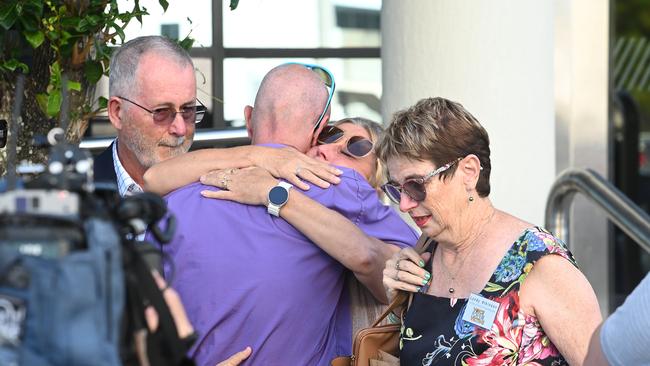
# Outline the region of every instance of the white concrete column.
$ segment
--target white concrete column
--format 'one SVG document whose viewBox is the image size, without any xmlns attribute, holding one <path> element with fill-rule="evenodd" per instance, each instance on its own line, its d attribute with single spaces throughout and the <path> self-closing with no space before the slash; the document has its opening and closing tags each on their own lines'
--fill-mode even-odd
<svg viewBox="0 0 650 366">
<path fill-rule="evenodd" d="M 491 139 L 492 189 L 491 197 L 495 206 L 536 224 L 543 225 L 545 200 L 555 176 L 555 131 L 553 99 L 553 3 L 546 1 L 477 1 L 467 0 L 427 1 L 384 0 L 382 11 L 382 54 L 383 82 L 382 115 L 387 124 L 394 111 L 412 105 L 423 97 L 440 96 L 460 102 L 485 126 Z"/>
<path fill-rule="evenodd" d="M 556 0 L 555 64 L 556 76 L 555 85 L 557 148 L 556 160 L 558 173 L 567 168 L 572 167 L 593 169 L 607 179 L 610 171 L 610 83 L 610 0 Z M 610 292 L 613 287 L 612 260 L 613 256 L 608 221 L 605 214 L 579 194 L 575 200 L 571 216 L 571 248 L 581 268 L 596 291 L 603 315 L 608 315 L 610 308 Z"/>
</svg>

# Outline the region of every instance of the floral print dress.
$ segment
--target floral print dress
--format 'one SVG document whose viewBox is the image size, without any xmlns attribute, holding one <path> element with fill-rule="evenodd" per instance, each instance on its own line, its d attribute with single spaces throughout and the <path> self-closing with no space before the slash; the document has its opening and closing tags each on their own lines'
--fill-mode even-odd
<svg viewBox="0 0 650 366">
<path fill-rule="evenodd" d="M 404 318 L 400 338 L 400 365 L 452 365 L 457 366 L 514 365 L 568 365 L 562 356 L 546 335 L 536 317 L 524 314 L 520 309 L 519 288 L 538 259 L 549 254 L 558 254 L 576 266 L 574 258 L 562 241 L 543 229 L 536 227 L 526 230 L 514 243 L 503 258 L 480 295 L 500 304 L 490 331 L 461 319 L 469 299 L 459 299 L 455 305 L 451 308 L 449 298 L 433 296 L 424 293 L 425 289 L 415 294 L 411 305 Z"/>
</svg>

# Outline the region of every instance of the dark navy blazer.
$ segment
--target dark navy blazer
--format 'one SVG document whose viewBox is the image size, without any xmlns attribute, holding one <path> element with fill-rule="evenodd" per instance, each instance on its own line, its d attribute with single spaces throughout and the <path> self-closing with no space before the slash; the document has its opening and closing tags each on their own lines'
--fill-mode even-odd
<svg viewBox="0 0 650 366">
<path fill-rule="evenodd" d="M 94 160 L 94 178 L 95 182 L 110 183 L 117 184 L 117 177 L 115 171 L 112 150 L 114 141 L 110 146 L 97 156 Z"/>
</svg>

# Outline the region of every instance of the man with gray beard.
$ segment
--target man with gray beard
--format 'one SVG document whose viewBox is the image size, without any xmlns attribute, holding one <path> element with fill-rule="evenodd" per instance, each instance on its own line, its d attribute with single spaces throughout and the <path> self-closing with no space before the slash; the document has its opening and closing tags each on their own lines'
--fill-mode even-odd
<svg viewBox="0 0 650 366">
<path fill-rule="evenodd" d="M 110 63 L 108 114 L 111 123 L 117 130 L 117 139 L 94 160 L 94 177 L 96 182 L 117 184 L 120 197 L 142 192 L 144 172 L 154 164 L 187 152 L 193 141 L 195 126 L 204 116 L 206 109 L 196 97 L 196 80 L 193 62 L 189 54 L 175 42 L 160 36 L 146 36 L 133 39 L 114 51 Z M 194 331 L 174 290 L 166 287 L 163 278 L 154 274 L 159 286 L 164 289 L 163 296 L 175 321 L 179 337 L 183 340 Z M 252 349 L 246 348 L 216 366 L 235 366 L 248 357 Z M 151 331 L 157 330 L 158 316 L 145 311 L 145 318 Z"/>
<path fill-rule="evenodd" d="M 96 182 L 116 183 L 121 196 L 142 192 L 144 172 L 154 164 L 184 153 L 188 151 L 193 140 L 196 123 L 200 122 L 205 113 L 205 107 L 196 98 L 196 80 L 193 62 L 188 53 L 173 41 L 161 36 L 145 36 L 131 40 L 114 51 L 110 63 L 108 114 L 111 123 L 117 130 L 117 139 L 95 159 L 94 173 Z"/>
</svg>

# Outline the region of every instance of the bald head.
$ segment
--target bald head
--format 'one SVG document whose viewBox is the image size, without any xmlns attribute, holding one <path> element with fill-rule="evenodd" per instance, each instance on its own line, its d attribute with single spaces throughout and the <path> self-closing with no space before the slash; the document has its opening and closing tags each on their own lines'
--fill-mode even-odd
<svg viewBox="0 0 650 366">
<path fill-rule="evenodd" d="M 313 127 L 324 108 L 328 97 L 328 90 L 324 83 L 316 73 L 300 64 L 286 64 L 273 68 L 264 78 L 258 91 L 250 120 L 252 132 L 252 142 L 256 144 L 265 143 L 280 143 L 290 145 L 305 153 L 311 145 Z"/>
</svg>

